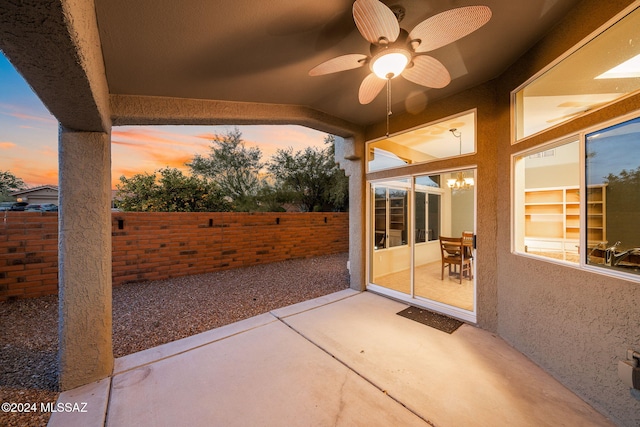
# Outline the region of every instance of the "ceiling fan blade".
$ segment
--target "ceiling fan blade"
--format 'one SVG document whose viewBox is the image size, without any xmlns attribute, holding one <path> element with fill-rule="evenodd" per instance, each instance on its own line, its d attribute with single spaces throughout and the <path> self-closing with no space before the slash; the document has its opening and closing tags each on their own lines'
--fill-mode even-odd
<svg viewBox="0 0 640 427">
<path fill-rule="evenodd" d="M 367 55 L 359 54 L 348 54 L 333 58 L 322 63 L 310 70 L 308 74 L 311 76 L 316 76 L 338 72 L 358 68 L 362 66 L 366 63 Z"/>
<path fill-rule="evenodd" d="M 378 77 L 373 73 L 371 73 L 364 79 L 360 87 L 359 92 L 359 102 L 362 104 L 367 104 L 374 100 L 375 98 L 386 85 L 387 81 Z"/>
<path fill-rule="evenodd" d="M 379 44 L 381 40 L 386 40 L 387 44 L 395 41 L 400 33 L 400 29 L 398 21 L 394 13 L 385 5 L 377 0 L 356 0 L 353 5 L 353 14 L 354 20 L 359 31 L 364 38 L 371 43 L 375 44 Z"/>
<path fill-rule="evenodd" d="M 571 118 L 598 108 L 601 106 L 606 104 L 607 102 L 598 103 L 578 102 L 566 102 L 557 106 L 560 107 L 565 107 L 576 108 L 585 107 L 575 112 L 550 119 L 545 122 L 551 124 L 565 120 Z"/>
<path fill-rule="evenodd" d="M 588 111 L 588 109 L 586 110 L 582 110 L 569 114 L 564 115 L 547 120 L 546 119 L 546 123 L 551 124 L 569 119 L 579 115 L 587 111 Z"/>
<path fill-rule="evenodd" d="M 425 20 L 420 23 L 410 32 L 409 37 L 415 52 L 426 52 L 431 51 L 453 42 L 471 33 L 481 27 L 489 21 L 492 15 L 491 9 L 486 6 L 469 6 L 449 10 L 438 14 Z"/>
<path fill-rule="evenodd" d="M 451 80 L 449 72 L 441 62 L 434 58 L 426 55 L 420 55 L 413 58 L 413 66 L 404 70 L 401 76 L 414 83 L 431 88 L 442 88 L 448 85 Z"/>
</svg>

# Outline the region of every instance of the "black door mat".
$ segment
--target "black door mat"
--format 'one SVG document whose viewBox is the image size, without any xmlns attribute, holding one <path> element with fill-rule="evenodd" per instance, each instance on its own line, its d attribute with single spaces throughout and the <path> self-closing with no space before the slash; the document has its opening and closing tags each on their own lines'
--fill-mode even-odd
<svg viewBox="0 0 640 427">
<path fill-rule="evenodd" d="M 411 306 L 397 313 L 399 315 L 412 320 L 450 334 L 459 328 L 463 323 L 463 322 L 438 313 L 432 312 L 428 310 L 412 306 Z"/>
</svg>

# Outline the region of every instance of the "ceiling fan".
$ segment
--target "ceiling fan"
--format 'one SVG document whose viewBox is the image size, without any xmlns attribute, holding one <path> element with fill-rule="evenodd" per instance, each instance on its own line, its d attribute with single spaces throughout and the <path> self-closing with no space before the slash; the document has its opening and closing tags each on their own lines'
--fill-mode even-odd
<svg viewBox="0 0 640 427">
<path fill-rule="evenodd" d="M 447 86 L 451 80 L 449 72 L 441 62 L 426 53 L 451 43 L 473 32 L 488 22 L 492 14 L 488 6 L 472 6 L 456 8 L 440 13 L 421 22 L 409 32 L 399 27 L 399 23 L 404 15 L 404 8 L 397 6 L 390 8 L 378 0 L 356 0 L 353 5 L 353 16 L 357 27 L 362 36 L 371 44 L 370 55 L 360 54 L 349 54 L 336 57 L 322 63 L 309 71 L 309 76 L 318 76 L 358 68 L 368 64 L 372 71 L 363 81 L 359 90 L 359 100 L 361 104 L 368 104 L 375 98 L 390 80 L 400 75 L 413 83 L 432 88 L 441 88 Z"/>
<path fill-rule="evenodd" d="M 546 123 L 552 124 L 570 119 L 579 115 L 598 108 L 603 105 L 607 104 L 607 101 L 603 102 L 595 102 L 595 103 L 576 101 L 570 101 L 557 105 L 557 108 L 578 108 L 578 110 L 574 112 L 546 120 Z"/>
</svg>

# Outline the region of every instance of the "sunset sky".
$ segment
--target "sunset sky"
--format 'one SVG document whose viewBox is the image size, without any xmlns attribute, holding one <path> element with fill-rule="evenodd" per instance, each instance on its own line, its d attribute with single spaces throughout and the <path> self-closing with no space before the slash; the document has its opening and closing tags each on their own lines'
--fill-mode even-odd
<svg viewBox="0 0 640 427">
<path fill-rule="evenodd" d="M 0 51 L 0 171 L 9 171 L 21 178 L 31 187 L 45 184 L 58 185 L 58 125 L 56 119 L 52 116 Z M 226 126 L 127 126 L 112 128 L 112 184 L 114 188 L 121 175 L 129 177 L 137 173 L 151 172 L 167 166 L 188 170 L 183 164 L 197 154 L 208 154 L 212 135 L 225 133 L 233 128 Z M 261 147 L 264 162 L 279 148 L 292 147 L 297 150 L 309 146 L 323 147 L 326 134 L 299 126 L 239 126 L 246 145 Z"/>
</svg>

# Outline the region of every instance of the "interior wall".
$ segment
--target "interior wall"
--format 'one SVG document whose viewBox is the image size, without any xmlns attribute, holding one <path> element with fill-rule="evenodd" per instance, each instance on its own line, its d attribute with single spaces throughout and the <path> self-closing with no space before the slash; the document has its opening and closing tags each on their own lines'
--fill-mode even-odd
<svg viewBox="0 0 640 427">
<path fill-rule="evenodd" d="M 553 148 L 556 154 L 552 157 L 532 158 L 525 158 L 525 188 L 529 189 L 550 187 L 554 188 L 568 186 L 576 186 L 580 185 L 579 143 L 575 142 Z"/>
<path fill-rule="evenodd" d="M 371 280 L 376 284 L 376 280 L 381 277 L 389 274 L 396 273 L 409 269 L 411 256 L 410 247 L 406 245 L 380 250 L 373 252 Z"/>
<path fill-rule="evenodd" d="M 569 186 L 578 186 L 580 177 L 579 156 L 575 157 L 576 162 L 572 164 L 547 166 L 538 168 L 527 168 L 525 172 L 526 189 L 554 188 Z"/>
<path fill-rule="evenodd" d="M 452 191 L 452 228 L 451 236 L 457 237 L 461 236 L 464 231 L 474 231 L 474 188 Z"/>
<path fill-rule="evenodd" d="M 634 426 L 640 425 L 640 393 L 633 394 L 617 377 L 617 362 L 624 359 L 627 348 L 639 350 L 640 342 L 640 283 L 605 276 L 563 265 L 511 253 L 511 196 L 509 186 L 499 186 L 497 190 L 497 208 L 498 234 L 497 238 L 498 282 L 498 331 L 500 335 L 600 411 L 619 425 Z M 510 92 L 527 80 L 631 3 L 627 1 L 601 2 L 597 0 L 585 0 L 553 31 L 505 73 L 498 81 L 497 118 L 499 125 L 497 161 L 499 182 L 510 182 L 511 154 L 563 137 L 635 110 L 640 104 L 638 95 L 623 100 L 614 105 L 591 113 L 512 145 L 510 139 Z"/>
</svg>

